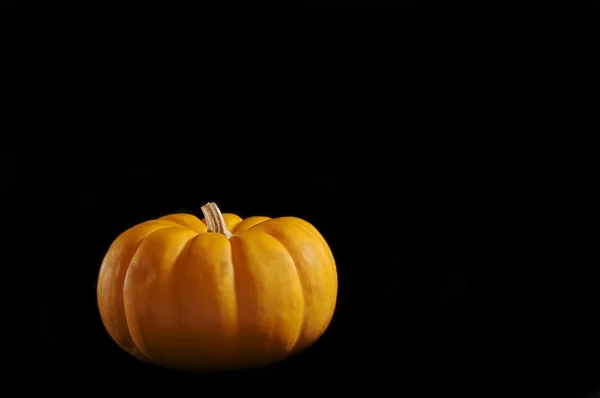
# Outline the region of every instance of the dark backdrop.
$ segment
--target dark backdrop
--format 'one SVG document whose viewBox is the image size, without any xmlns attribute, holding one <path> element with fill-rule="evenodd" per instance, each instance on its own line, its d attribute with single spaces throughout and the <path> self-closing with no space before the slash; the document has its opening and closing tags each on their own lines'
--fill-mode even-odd
<svg viewBox="0 0 600 398">
<path fill-rule="evenodd" d="M 37 0 L 0 0 L 0 6 L 15 8 L 42 8 L 46 9 L 60 7 L 93 9 L 95 8 L 99 11 L 107 9 L 103 7 L 119 7 L 122 11 L 124 6 L 198 6 L 202 7 L 207 6 L 236 6 L 251 7 L 265 5 L 284 6 L 288 5 L 297 6 L 320 7 L 334 7 L 343 6 L 378 7 L 382 6 L 389 7 L 410 7 L 434 4 L 434 0 L 323 0 L 319 1 L 315 0 L 291 0 L 283 2 L 272 0 L 259 0 L 255 1 L 241 0 L 178 0 L 174 1 L 162 0 L 125 0 L 121 1 L 113 0 L 53 0 L 49 1 Z"/>
<path fill-rule="evenodd" d="M 255 386 L 259 390 L 279 385 L 337 389 L 341 386 L 398 391 L 409 396 L 484 394 L 537 391 L 583 394 L 596 386 L 598 365 L 594 361 L 599 349 L 593 324 L 596 292 L 587 261 L 576 248 L 590 243 L 564 239 L 559 216 L 537 191 L 545 174 L 543 167 L 535 178 L 517 177 L 519 172 L 494 166 L 480 156 L 457 159 L 428 149 L 382 163 L 360 158 L 363 148 L 353 149 L 353 159 L 320 164 L 318 168 L 285 167 L 289 164 L 311 162 L 309 154 L 287 153 L 288 159 L 267 156 L 269 162 L 229 159 L 230 167 L 215 167 L 223 159 L 199 155 L 195 158 L 154 147 L 154 155 L 80 152 L 52 150 L 50 157 L 21 150 L 3 150 L 3 190 L 9 201 L 6 230 L 15 260 L 6 262 L 2 305 L 6 314 L 2 347 L 23 372 L 62 388 L 76 388 L 75 380 L 83 382 L 87 391 L 126 388 L 171 388 L 178 397 L 196 388 Z M 139 222 L 174 212 L 200 213 L 200 205 L 213 200 L 224 210 L 242 215 L 297 216 L 312 222 L 328 240 L 337 261 L 339 276 L 339 302 L 330 328 L 314 346 L 286 362 L 262 369 L 222 374 L 191 374 L 155 369 L 131 359 L 114 344 L 104 330 L 96 307 L 95 284 L 102 257 L 117 234 Z"/>
<path fill-rule="evenodd" d="M 320 61 L 337 47 L 329 41 L 330 48 L 288 70 L 292 57 L 253 72 L 232 62 L 215 63 L 201 74 L 184 59 L 168 72 L 119 61 L 135 46 L 106 58 L 78 55 L 79 66 L 95 62 L 97 69 L 78 74 L 31 73 L 18 83 L 3 111 L 5 136 L 20 141 L 0 145 L 3 228 L 1 348 L 7 366 L 3 377 L 21 388 L 73 394 L 167 393 L 171 396 L 238 393 L 387 394 L 410 397 L 537 396 L 583 397 L 600 387 L 597 317 L 598 307 L 594 225 L 588 208 L 596 180 L 589 178 L 593 157 L 589 143 L 549 135 L 546 131 L 586 131 L 566 105 L 556 106 L 557 82 L 550 87 L 535 69 L 523 84 L 521 68 L 513 75 L 487 70 L 481 53 L 479 67 L 451 68 L 467 59 L 456 52 L 443 53 L 428 47 L 410 52 L 403 46 L 403 65 L 395 65 L 387 51 L 365 54 L 363 60 L 378 59 L 370 68 L 358 68 L 355 56 L 340 64 Z M 339 300 L 331 327 L 313 347 L 283 363 L 256 370 L 216 374 L 188 374 L 149 367 L 130 358 L 115 345 L 104 330 L 96 307 L 95 284 L 103 254 L 120 232 L 142 221 L 179 211 L 200 215 L 200 207 L 210 200 L 238 215 L 298 216 L 314 224 L 329 242 L 339 269 Z"/>
</svg>

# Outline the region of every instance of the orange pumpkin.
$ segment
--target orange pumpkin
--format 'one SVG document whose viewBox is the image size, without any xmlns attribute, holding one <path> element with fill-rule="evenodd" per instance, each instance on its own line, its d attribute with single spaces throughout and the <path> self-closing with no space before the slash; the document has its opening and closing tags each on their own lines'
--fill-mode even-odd
<svg viewBox="0 0 600 398">
<path fill-rule="evenodd" d="M 121 234 L 111 245 L 102 262 L 97 287 L 97 299 L 102 320 L 109 334 L 119 346 L 140 360 L 166 367 L 185 370 L 223 370 L 266 365 L 290 356 L 314 343 L 328 327 L 335 309 L 337 294 L 337 272 L 332 252 L 321 234 L 308 222 L 296 217 L 251 217 L 243 219 L 234 214 L 222 214 L 214 203 L 210 203 L 201 208 L 205 217 L 202 221 L 190 214 L 174 214 L 138 224 Z"/>
</svg>

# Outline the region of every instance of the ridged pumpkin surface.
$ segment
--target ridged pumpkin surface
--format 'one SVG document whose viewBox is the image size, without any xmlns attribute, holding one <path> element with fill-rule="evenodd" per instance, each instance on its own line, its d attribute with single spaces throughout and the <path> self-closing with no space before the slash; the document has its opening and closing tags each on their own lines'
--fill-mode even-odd
<svg viewBox="0 0 600 398">
<path fill-rule="evenodd" d="M 138 359 L 166 367 L 190 370 L 222 370 L 264 365 L 283 359 L 305 348 L 316 341 L 328 327 L 335 308 L 338 287 L 335 262 L 329 247 L 319 232 L 309 222 L 293 217 L 252 217 L 242 220 L 238 215 L 218 213 L 231 235 L 208 231 L 206 221 L 189 214 L 174 214 L 139 224 L 122 233 L 111 245 L 101 265 L 97 289 L 98 306 L 105 327 L 115 342 Z"/>
</svg>

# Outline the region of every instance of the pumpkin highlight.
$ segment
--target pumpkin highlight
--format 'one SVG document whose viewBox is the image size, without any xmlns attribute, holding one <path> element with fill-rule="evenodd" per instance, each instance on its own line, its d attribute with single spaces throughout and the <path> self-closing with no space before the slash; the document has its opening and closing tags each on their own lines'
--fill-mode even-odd
<svg viewBox="0 0 600 398">
<path fill-rule="evenodd" d="M 295 217 L 251 217 L 243 219 L 234 214 L 222 214 L 213 202 L 201 207 L 205 218 L 201 220 L 190 214 L 174 214 L 141 223 L 124 232 L 113 242 L 105 256 L 100 269 L 97 290 L 98 304 L 102 320 L 109 334 L 118 345 L 140 360 L 169 368 L 198 371 L 211 370 L 226 370 L 266 365 L 286 358 L 308 347 L 318 339 L 328 327 L 335 309 L 337 296 L 337 272 L 332 252 L 323 237 L 310 223 Z"/>
</svg>

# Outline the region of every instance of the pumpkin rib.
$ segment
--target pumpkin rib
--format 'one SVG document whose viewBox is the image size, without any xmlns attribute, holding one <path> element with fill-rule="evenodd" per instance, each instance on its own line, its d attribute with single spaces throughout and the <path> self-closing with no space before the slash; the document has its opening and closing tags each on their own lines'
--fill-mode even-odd
<svg viewBox="0 0 600 398">
<path fill-rule="evenodd" d="M 286 245 L 271 234 L 264 231 L 260 231 L 270 236 L 282 245 L 285 250 L 290 258 L 299 281 L 300 286 L 301 290 L 302 304 L 302 323 L 298 334 L 295 341 L 290 350 L 292 353 L 297 347 L 301 337 L 303 334 L 303 330 L 305 326 L 306 308 L 305 285 L 303 279 L 301 278 L 299 270 L 296 261 L 292 255 L 289 249 Z M 265 220 L 264 222 L 269 220 Z"/>
<path fill-rule="evenodd" d="M 239 290 L 239 280 L 235 262 L 234 259 L 234 246 L 233 241 L 235 240 L 230 238 L 228 241 L 230 245 L 230 257 L 232 269 L 233 284 L 234 288 L 236 322 L 235 326 L 236 334 L 238 337 L 240 333 L 240 319 L 239 315 L 240 311 Z M 239 351 L 238 346 L 234 350 Z"/>
<path fill-rule="evenodd" d="M 173 259 L 171 268 L 169 272 L 169 277 L 173 284 L 170 289 L 171 294 L 169 296 L 164 298 L 171 303 L 171 310 L 173 315 L 171 319 L 176 329 L 181 329 L 183 323 L 181 316 L 183 313 L 181 300 L 179 300 L 177 296 L 173 297 L 173 293 L 177 292 L 176 285 L 176 280 L 173 274 L 176 274 L 175 268 L 188 260 L 195 239 L 204 234 L 198 233 L 193 229 L 187 227 L 183 229 L 190 230 L 197 234 L 190 237 L 183 245 L 181 250 Z M 165 361 L 161 359 L 161 363 L 165 363 Z M 179 313 L 179 316 L 175 315 Z"/>
<path fill-rule="evenodd" d="M 152 224 L 164 225 L 166 227 L 183 227 L 188 228 L 184 226 L 171 220 L 167 220 L 155 219 L 156 220 L 151 220 L 147 221 L 147 223 Z"/>
<path fill-rule="evenodd" d="M 318 240 L 328 248 L 329 255 L 331 262 L 333 273 L 337 280 L 337 270 L 335 258 L 332 251 L 330 246 L 322 235 L 313 225 L 302 219 L 294 217 L 283 217 L 279 219 L 293 222 L 294 224 L 302 226 L 305 229 L 309 231 L 318 238 Z"/>
<path fill-rule="evenodd" d="M 292 217 L 286 217 L 272 220 L 276 223 L 288 223 L 304 231 L 310 231 L 309 235 L 314 237 L 321 243 L 328 253 L 328 258 L 331 263 L 331 271 L 336 280 L 337 285 L 337 272 L 335 268 L 335 260 L 330 248 L 322 236 L 316 233 L 313 229 L 312 225 L 303 220 Z M 304 288 L 305 286 L 304 281 L 300 275 L 300 271 L 293 257 L 292 258 L 299 276 L 300 283 L 303 289 L 303 298 L 305 301 L 305 319 L 309 315 L 308 310 L 309 310 L 306 304 L 306 294 Z M 300 339 L 291 351 L 293 353 L 304 349 L 315 342 L 317 340 L 314 340 L 307 345 L 303 339 Z M 331 317 L 320 332 L 319 337 L 326 330 L 328 325 L 331 321 Z M 263 230 L 259 228 L 261 232 L 265 233 L 277 239 L 274 235 L 268 232 L 268 230 Z M 303 323 L 301 338 L 304 334 L 306 329 L 306 324 Z M 284 246 L 283 242 L 277 240 Z M 286 246 L 286 250 L 290 251 Z"/>
<path fill-rule="evenodd" d="M 135 340 L 131 332 L 131 321 L 132 320 L 128 319 L 127 312 L 125 308 L 125 301 L 126 297 L 125 292 L 125 286 L 127 285 L 127 281 L 130 274 L 131 266 L 132 261 L 134 260 L 144 242 L 151 236 L 160 231 L 163 231 L 167 229 L 177 229 L 192 230 L 186 227 L 168 226 L 164 227 L 166 228 L 161 228 L 154 231 L 147 235 L 142 241 L 136 250 L 133 256 L 128 265 L 123 284 L 123 311 L 128 333 L 129 333 L 133 346 L 151 363 L 157 365 L 161 362 L 157 361 L 145 352 Z M 144 335 L 143 329 L 139 328 L 140 330 L 139 334 Z M 143 336 L 142 340 L 146 340 L 147 342 L 147 337 Z"/>
<path fill-rule="evenodd" d="M 164 281 L 168 279 L 173 283 L 163 286 L 162 292 L 142 292 L 143 297 L 154 296 L 154 304 L 165 299 L 171 325 L 170 329 L 173 334 L 162 336 L 162 340 L 171 348 L 172 355 L 168 355 L 165 347 L 156 347 L 161 349 L 155 353 L 154 344 L 149 344 L 150 353 L 165 366 L 176 369 L 206 370 L 211 367 L 215 369 L 228 367 L 227 363 L 237 356 L 235 350 L 237 314 L 231 261 L 228 252 L 230 243 L 221 233 L 202 233 L 177 241 L 182 245 L 175 257 L 171 257 L 172 262 L 166 273 L 156 276 Z M 216 319 L 217 324 L 211 325 L 211 313 L 216 308 L 224 310 L 223 316 Z M 225 295 L 214 295 L 213 282 L 225 276 L 222 287 L 217 290 Z M 216 347 L 205 340 L 202 336 L 212 336 L 218 340 Z M 212 365 L 206 363 L 206 355 L 218 357 Z M 194 355 L 199 355 L 205 359 L 195 364 L 190 359 Z M 210 252 L 223 254 L 216 258 L 204 257 Z M 152 335 L 158 339 L 151 341 L 160 344 L 161 336 L 157 334 Z M 209 274 L 203 274 L 204 265 L 210 267 Z M 136 275 L 136 282 L 143 282 Z M 152 329 L 152 324 L 143 324 Z M 134 311 L 137 307 L 130 306 Z"/>
<path fill-rule="evenodd" d="M 135 344 L 131 336 L 124 311 L 124 296 L 123 291 L 126 275 L 130 265 L 131 261 L 139 249 L 141 245 L 149 235 L 165 228 L 159 228 L 145 235 L 138 243 L 129 261 L 124 266 L 125 270 L 121 290 L 121 298 L 120 300 L 122 307 L 116 311 L 122 313 L 122 318 L 125 322 L 123 326 L 126 334 L 125 341 L 119 344 L 124 350 L 131 353 L 135 357 L 145 362 L 154 363 L 143 354 Z M 152 220 L 137 225 L 129 229 L 120 235 L 117 239 L 124 237 L 128 233 L 139 226 L 151 224 L 155 224 L 162 225 L 159 223 L 152 223 Z M 168 225 L 164 225 L 164 227 L 168 227 Z M 101 314 L 104 310 L 100 310 Z M 118 325 L 117 328 L 121 329 Z"/>
<path fill-rule="evenodd" d="M 125 286 L 128 274 L 130 269 L 131 263 L 137 254 L 140 248 L 147 238 L 151 235 L 160 230 L 164 229 L 163 227 L 152 232 L 144 237 L 140 242 L 129 262 L 127 265 L 127 269 L 125 272 L 125 276 L 123 279 L 123 284 L 121 287 L 123 300 L 122 301 L 123 306 L 121 310 L 124 316 L 126 329 L 133 350 L 145 359 L 147 363 L 158 365 L 157 362 L 148 356 L 138 347 L 133 338 L 130 331 L 129 321 L 127 318 L 127 314 L 125 310 Z"/>
<path fill-rule="evenodd" d="M 174 214 L 169 214 L 161 217 L 156 220 L 159 221 L 167 221 L 172 222 L 181 226 L 192 230 L 197 233 L 205 233 L 206 231 L 205 229 L 206 225 L 201 222 L 195 215 L 184 213 L 176 213 Z M 204 228 L 200 228 L 200 224 L 202 224 Z"/>
<path fill-rule="evenodd" d="M 279 240 L 263 231 L 252 231 L 248 230 L 233 236 L 229 241 L 237 241 L 232 246 L 233 261 L 239 260 L 237 267 L 243 267 L 243 270 L 236 268 L 237 274 L 245 277 L 240 281 L 247 284 L 259 275 L 251 268 L 263 268 L 262 270 L 256 270 L 260 273 L 264 272 L 264 266 L 249 266 L 252 259 L 251 255 L 248 251 L 249 247 L 255 246 L 256 242 L 263 237 L 267 239 L 273 244 L 279 245 L 279 251 L 290 259 L 289 267 L 294 267 L 294 270 L 287 271 L 293 284 L 297 283 L 293 280 L 297 277 L 297 269 L 293 266 L 295 265 L 288 251 Z M 298 304 L 302 304 L 302 313 L 291 314 L 286 310 L 283 312 L 270 312 L 266 317 L 272 321 L 277 318 L 288 318 L 291 316 L 298 321 L 289 321 L 297 324 L 297 330 L 291 338 L 283 346 L 283 340 L 277 341 L 268 337 L 268 341 L 260 341 L 259 345 L 266 344 L 267 347 L 273 345 L 269 350 L 269 354 L 266 354 L 271 358 L 266 362 L 282 360 L 289 356 L 289 352 L 296 344 L 301 335 L 302 331 L 304 316 L 304 300 L 303 293 L 299 279 L 296 279 L 298 284 Z M 248 286 L 244 289 L 243 285 L 236 292 L 236 297 L 238 305 L 238 316 L 239 328 L 247 326 L 243 319 L 249 314 L 260 313 L 261 297 L 265 293 L 258 291 L 248 291 Z M 279 324 L 276 320 L 275 323 L 269 323 L 279 332 L 283 332 L 288 335 L 290 330 L 286 331 L 280 327 L 288 323 Z M 265 365 L 264 359 L 260 360 L 252 359 L 250 366 Z M 287 302 L 293 302 L 292 296 L 282 298 Z M 253 344 L 252 339 L 245 344 Z M 240 337 L 239 341 L 244 341 L 244 337 Z M 260 280 L 257 280 L 258 284 L 261 284 Z M 245 334 L 248 332 L 244 329 Z"/>
<path fill-rule="evenodd" d="M 197 234 L 191 237 L 184 245 L 181 251 L 175 258 L 173 262 L 173 267 L 170 273 L 176 273 L 175 270 L 177 266 L 181 266 L 182 263 L 186 263 L 183 261 L 189 259 L 190 254 L 194 243 L 197 238 L 203 234 Z M 182 311 L 183 306 L 180 298 L 175 297 L 173 301 L 176 309 L 175 313 L 180 315 L 184 312 Z M 183 323 L 180 317 L 174 317 L 175 321 L 178 325 L 178 328 Z M 177 280 L 173 277 L 171 281 L 174 285 L 173 291 L 177 292 L 176 285 Z"/>
<path fill-rule="evenodd" d="M 282 221 L 291 222 L 296 225 L 300 226 L 304 229 L 310 231 L 313 235 L 317 237 L 320 242 L 325 245 L 325 247 L 329 248 L 328 252 L 332 263 L 332 267 L 334 271 L 334 276 L 335 274 L 337 279 L 337 270 L 335 265 L 336 263 L 335 258 L 331 249 L 329 245 L 325 239 L 318 231 L 313 225 L 304 220 L 300 219 L 296 217 L 291 217 L 287 216 L 285 217 L 275 218 L 271 220 L 277 220 Z M 262 222 L 252 227 L 253 228 L 263 223 Z"/>
<path fill-rule="evenodd" d="M 167 219 L 164 220 L 160 219 L 155 219 L 157 220 L 152 220 L 148 222 L 150 223 L 162 225 L 165 225 L 165 227 L 176 227 L 188 229 L 194 230 L 193 229 L 180 223 Z"/>
<path fill-rule="evenodd" d="M 227 227 L 232 234 L 234 230 L 235 228 L 236 230 L 237 225 L 241 223 L 243 219 L 237 215 L 232 213 L 223 213 L 224 220 L 226 224 Z"/>
<path fill-rule="evenodd" d="M 273 218 L 262 216 L 254 216 L 246 218 L 237 224 L 235 226 L 231 231 L 233 234 L 243 232 L 251 229 L 258 225 L 262 224 L 262 223 L 270 220 Z M 248 223 L 250 223 L 250 226 L 247 226 Z M 242 228 L 242 230 L 239 229 Z"/>
</svg>

